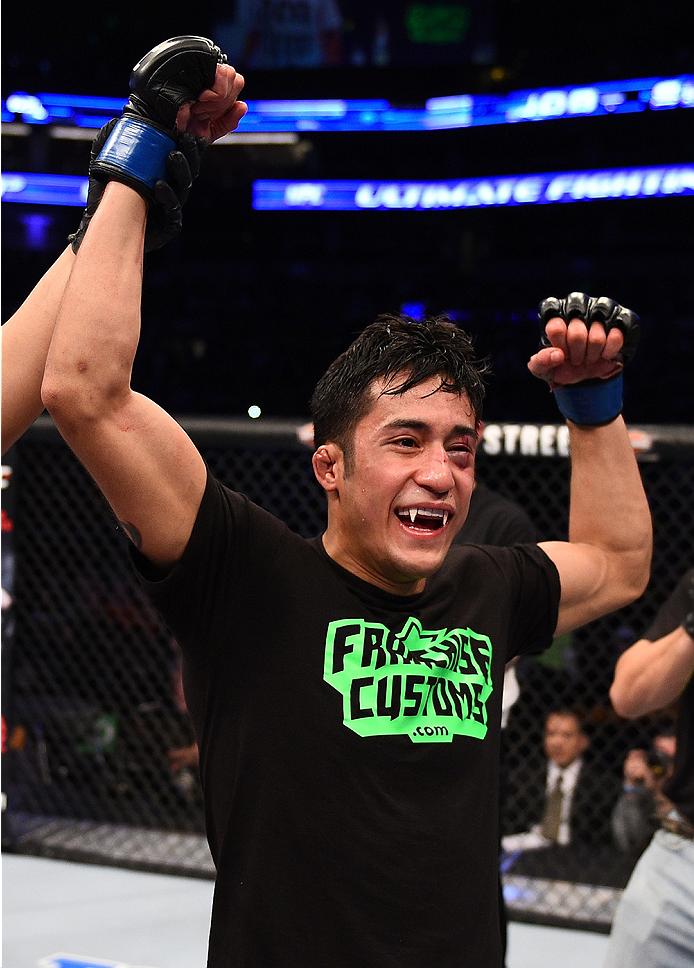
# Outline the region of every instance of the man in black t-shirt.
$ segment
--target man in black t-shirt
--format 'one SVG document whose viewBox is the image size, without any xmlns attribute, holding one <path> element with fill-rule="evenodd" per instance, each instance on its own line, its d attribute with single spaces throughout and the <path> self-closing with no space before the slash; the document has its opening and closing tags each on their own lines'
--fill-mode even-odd
<svg viewBox="0 0 694 968">
<path fill-rule="evenodd" d="M 314 472 L 328 499 L 328 524 L 324 535 L 307 541 L 211 477 L 199 452 L 175 420 L 130 388 L 130 376 L 138 342 L 148 171 L 159 152 L 159 98 L 134 125 L 129 114 L 95 171 L 108 182 L 84 237 L 59 307 L 43 383 L 43 399 L 65 439 L 99 485 L 130 538 L 141 579 L 182 649 L 185 696 L 198 739 L 208 838 L 217 869 L 208 968 L 331 966 L 335 968 L 499 968 L 501 958 L 498 913 L 498 778 L 504 665 L 514 656 L 549 646 L 554 637 L 622 606 L 642 594 L 650 575 L 651 525 L 646 497 L 621 412 L 621 369 L 633 352 L 637 327 L 634 315 L 608 299 L 575 294 L 542 302 L 543 344 L 527 364 L 533 375 L 548 382 L 569 425 L 572 460 L 570 539 L 502 548 L 450 545 L 468 515 L 483 397 L 482 371 L 467 335 L 448 321 L 385 317 L 368 327 L 320 378 L 311 404 L 315 435 Z M 230 70 L 230 85 L 218 101 L 231 112 L 244 80 Z M 208 114 L 211 100 L 190 109 Z"/>
<path fill-rule="evenodd" d="M 683 968 L 694 964 L 694 567 L 685 573 L 643 637 L 623 653 L 618 661 L 610 694 L 615 711 L 628 718 L 636 718 L 678 703 L 675 756 L 671 774 L 661 788 L 669 809 L 663 809 L 660 825 L 634 870 L 616 912 L 604 968 Z"/>
</svg>

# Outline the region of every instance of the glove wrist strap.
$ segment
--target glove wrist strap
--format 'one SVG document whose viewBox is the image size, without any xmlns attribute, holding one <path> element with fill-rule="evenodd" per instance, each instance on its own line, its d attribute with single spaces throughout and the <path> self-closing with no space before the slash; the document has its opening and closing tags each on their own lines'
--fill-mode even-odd
<svg viewBox="0 0 694 968">
<path fill-rule="evenodd" d="M 579 425 L 597 425 L 609 423 L 619 415 L 622 409 L 623 387 L 622 372 L 609 379 L 555 387 L 554 394 L 559 409 L 565 418 Z"/>
<path fill-rule="evenodd" d="M 176 148 L 176 142 L 167 134 L 147 123 L 131 117 L 122 117 L 115 126 L 94 164 L 93 171 L 96 177 L 112 178 L 125 182 L 150 199 L 156 182 L 167 177 L 166 163 L 167 155 Z"/>
</svg>

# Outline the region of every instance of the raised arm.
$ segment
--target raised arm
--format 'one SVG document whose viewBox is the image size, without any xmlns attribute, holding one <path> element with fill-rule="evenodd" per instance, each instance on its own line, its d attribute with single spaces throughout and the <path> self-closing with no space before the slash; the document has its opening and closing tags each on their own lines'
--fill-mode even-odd
<svg viewBox="0 0 694 968">
<path fill-rule="evenodd" d="M 571 456 L 569 542 L 544 542 L 541 546 L 557 566 L 562 584 L 557 634 L 564 633 L 630 603 L 642 594 L 649 580 L 652 545 L 651 517 L 635 457 L 621 412 L 621 361 L 632 353 L 637 318 L 608 299 L 590 300 L 581 294 L 573 294 L 564 301 L 552 300 L 544 307 L 546 344 L 528 363 L 532 373 L 550 383 L 569 425 Z"/>
<path fill-rule="evenodd" d="M 176 421 L 154 403 L 131 389 L 130 378 L 139 338 L 145 228 L 158 168 L 167 156 L 174 134 L 173 125 L 181 106 L 157 74 L 158 66 L 145 58 L 139 64 L 149 71 L 147 85 L 136 92 L 146 103 L 119 122 L 96 163 L 96 172 L 108 183 L 82 241 L 61 304 L 47 360 L 42 389 L 43 401 L 65 439 L 96 481 L 131 538 L 154 564 L 167 568 L 181 556 L 191 532 L 205 484 L 206 470 L 198 451 Z M 203 113 L 186 103 L 184 112 L 187 130 L 214 138 L 236 127 L 246 108 L 237 99 L 244 81 L 232 68 L 219 63 L 213 86 L 221 95 L 205 99 Z M 152 92 L 152 75 L 159 85 L 151 100 L 157 106 L 166 99 L 162 119 L 153 125 L 146 100 Z M 143 148 L 136 143 L 142 130 L 146 142 Z M 175 80 L 180 83 L 180 63 L 175 64 Z M 150 53 L 161 59 L 162 45 Z"/>
<path fill-rule="evenodd" d="M 204 487 L 205 473 L 201 456 L 176 422 L 150 400 L 132 391 L 129 379 L 139 338 L 143 248 L 147 207 L 143 198 L 134 190 L 116 181 L 109 183 L 80 248 L 64 294 L 47 359 L 42 391 L 43 401 L 65 440 L 93 477 L 131 538 L 154 563 L 164 566 L 174 563 L 185 548 Z"/>
<path fill-rule="evenodd" d="M 90 174 L 87 201 L 78 229 L 69 238 L 70 244 L 44 275 L 17 311 L 2 327 L 2 455 L 23 434 L 44 409 L 41 388 L 47 356 L 61 301 L 74 261 L 89 224 L 100 203 L 106 183 Z M 167 160 L 166 178 L 159 181 L 151 201 L 145 237 L 145 251 L 160 248 L 180 232 L 181 206 L 190 189 L 192 177 L 197 173 L 200 147 L 192 134 L 187 139 L 183 139 Z M 116 123 L 114 119 L 100 129 L 92 145 L 90 166 L 97 159 Z"/>
<path fill-rule="evenodd" d="M 2 455 L 23 434 L 44 409 L 41 397 L 41 388 L 46 360 L 61 300 L 82 238 L 92 215 L 97 209 L 103 190 L 103 184 L 90 177 L 86 207 L 77 231 L 69 237 L 70 245 L 43 276 L 17 311 L 2 327 Z M 92 144 L 91 157 L 92 162 L 103 147 L 116 120 L 103 126 Z M 166 226 L 171 237 L 173 227 L 170 221 Z M 162 231 L 161 245 L 166 233 Z"/>
</svg>

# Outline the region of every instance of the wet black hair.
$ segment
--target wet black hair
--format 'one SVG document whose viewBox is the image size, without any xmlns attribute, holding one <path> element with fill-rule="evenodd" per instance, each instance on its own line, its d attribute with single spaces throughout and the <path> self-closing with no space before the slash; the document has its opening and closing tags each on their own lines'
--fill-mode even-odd
<svg viewBox="0 0 694 968">
<path fill-rule="evenodd" d="M 356 425 L 370 411 L 375 399 L 370 391 L 374 381 L 382 380 L 385 385 L 382 394 L 400 395 L 435 376 L 441 380 L 439 390 L 459 394 L 467 394 L 477 421 L 481 419 L 485 391 L 483 377 L 489 370 L 488 361 L 476 358 L 471 338 L 445 315 L 418 320 L 402 315 L 381 315 L 361 333 L 353 343 L 329 367 L 316 386 L 311 402 L 315 447 L 332 440 L 341 447 L 348 465 L 351 461 L 353 436 Z"/>
</svg>

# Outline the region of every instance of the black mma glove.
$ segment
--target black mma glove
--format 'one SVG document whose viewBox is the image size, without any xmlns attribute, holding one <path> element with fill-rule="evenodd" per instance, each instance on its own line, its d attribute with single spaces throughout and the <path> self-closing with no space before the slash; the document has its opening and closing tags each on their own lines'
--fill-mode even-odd
<svg viewBox="0 0 694 968">
<path fill-rule="evenodd" d="M 100 130 L 92 144 L 90 156 L 88 190 L 86 206 L 83 212 L 80 224 L 76 231 L 68 236 L 68 241 L 71 245 L 75 253 L 77 253 L 90 221 L 97 208 L 103 194 L 105 183 L 98 180 L 91 174 L 91 167 L 104 145 L 116 124 L 118 120 L 114 118 L 105 124 Z"/>
<path fill-rule="evenodd" d="M 134 66 L 130 80 L 130 98 L 123 112 L 91 167 L 91 172 L 96 179 L 103 181 L 114 179 L 128 184 L 151 202 L 155 196 L 155 186 L 158 181 L 167 179 L 167 158 L 176 148 L 176 115 L 183 104 L 196 101 L 202 91 L 213 86 L 218 64 L 226 63 L 226 57 L 212 41 L 202 37 L 185 35 L 172 38 L 155 47 Z"/>
<path fill-rule="evenodd" d="M 160 248 L 177 235 L 182 230 L 182 207 L 188 197 L 193 182 L 199 173 L 201 158 L 207 146 L 207 141 L 203 138 L 195 138 L 192 134 L 185 132 L 177 137 L 177 149 L 169 154 L 166 159 L 167 179 L 159 179 L 154 186 L 154 200 L 149 207 L 145 235 L 145 252 Z"/>
<path fill-rule="evenodd" d="M 595 321 L 601 322 L 607 333 L 616 326 L 624 334 L 624 343 L 616 359 L 624 365 L 633 358 L 639 338 L 639 316 L 606 297 L 590 297 L 583 293 L 575 292 L 563 299 L 549 297 L 540 303 L 539 316 L 542 333 L 540 344 L 542 348 L 552 345 L 545 334 L 545 326 L 550 319 L 560 317 L 568 324 L 571 319 L 578 318 L 584 321 L 588 327 Z M 621 368 L 618 373 L 606 379 L 588 379 L 571 385 L 553 385 L 556 402 L 564 417 L 579 425 L 598 425 L 611 422 L 620 414 L 622 407 L 623 383 Z"/>
<path fill-rule="evenodd" d="M 182 207 L 188 196 L 193 181 L 199 173 L 201 157 L 207 145 L 204 138 L 194 138 L 189 132 L 177 136 L 177 149 L 169 153 L 166 159 L 167 180 L 161 179 L 156 182 L 153 189 L 153 199 L 149 206 L 144 247 L 147 252 L 161 247 L 177 235 L 182 229 Z M 106 182 L 92 174 L 92 166 L 117 123 L 117 119 L 113 119 L 102 127 L 92 144 L 87 202 L 78 230 L 67 237 L 73 251 L 77 253 L 88 226 L 102 198 Z"/>
</svg>

